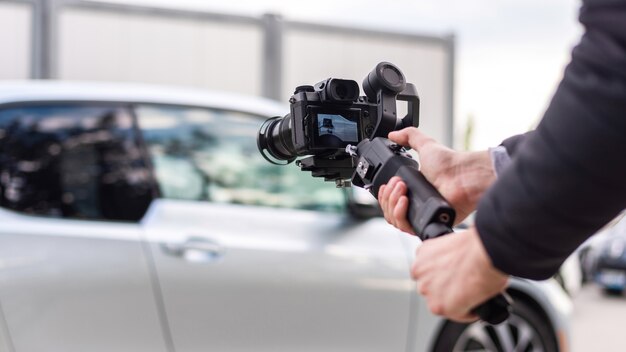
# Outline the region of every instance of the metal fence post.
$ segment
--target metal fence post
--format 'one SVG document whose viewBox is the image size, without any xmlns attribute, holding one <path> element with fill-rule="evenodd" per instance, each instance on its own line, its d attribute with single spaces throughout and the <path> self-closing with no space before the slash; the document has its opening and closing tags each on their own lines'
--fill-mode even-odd
<svg viewBox="0 0 626 352">
<path fill-rule="evenodd" d="M 448 57 L 447 61 L 448 69 L 448 80 L 447 84 L 448 88 L 447 101 L 447 122 L 446 120 L 447 133 L 446 140 L 443 142 L 450 147 L 454 147 L 454 131 L 455 97 L 455 43 L 456 39 L 454 34 L 450 34 L 447 38 L 447 43 Z"/>
<path fill-rule="evenodd" d="M 55 74 L 54 69 L 54 50 L 56 30 L 56 7 L 53 0 L 33 0 L 33 7 L 32 30 L 31 77 L 34 79 L 47 79 L 54 78 Z"/>
<path fill-rule="evenodd" d="M 283 47 L 283 20 L 279 15 L 271 14 L 265 14 L 263 17 L 264 35 L 262 77 L 262 96 L 276 100 L 281 100 L 282 96 L 282 77 L 283 69 L 282 65 Z"/>
</svg>

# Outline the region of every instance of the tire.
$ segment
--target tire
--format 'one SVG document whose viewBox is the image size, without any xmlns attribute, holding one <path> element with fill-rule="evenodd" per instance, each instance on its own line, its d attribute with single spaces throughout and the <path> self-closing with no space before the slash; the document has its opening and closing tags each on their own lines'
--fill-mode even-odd
<svg viewBox="0 0 626 352">
<path fill-rule="evenodd" d="M 495 352 L 523 351 L 528 352 L 557 352 L 556 336 L 551 325 L 536 308 L 517 298 L 514 302 L 511 317 L 505 322 L 495 327 L 481 322 L 476 322 L 469 324 L 464 324 L 447 321 L 444 325 L 432 351 L 434 352 L 488 351 Z"/>
</svg>

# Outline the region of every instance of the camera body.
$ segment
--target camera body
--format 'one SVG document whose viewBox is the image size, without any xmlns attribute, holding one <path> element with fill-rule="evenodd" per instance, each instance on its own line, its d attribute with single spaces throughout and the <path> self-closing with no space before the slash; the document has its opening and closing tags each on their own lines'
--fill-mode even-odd
<svg viewBox="0 0 626 352">
<path fill-rule="evenodd" d="M 346 150 L 347 145 L 356 145 L 363 140 L 378 137 L 387 137 L 389 132 L 411 126 L 419 126 L 419 98 L 413 84 L 408 83 L 399 68 L 389 62 L 381 62 L 364 78 L 363 87 L 365 94 L 361 97 L 358 82 L 351 80 L 330 78 L 320 82 L 313 86 L 298 86 L 290 100 L 290 113 L 284 117 L 274 117 L 264 122 L 259 132 L 257 143 L 261 154 L 269 161 L 275 164 L 288 164 L 300 156 L 309 156 L 298 161 L 302 170 L 313 172 L 314 176 L 336 181 L 350 179 L 354 170 L 354 160 Z M 401 118 L 397 117 L 396 100 L 407 101 L 407 115 Z"/>
<path fill-rule="evenodd" d="M 342 150 L 349 144 L 358 144 L 372 129 L 372 123 L 371 114 L 375 114 L 377 105 L 370 103 L 363 97 L 359 97 L 359 87 L 356 81 L 330 78 L 313 86 L 301 86 L 297 88 L 290 100 L 290 115 L 294 148 L 298 155 L 315 155 L 332 154 L 337 150 Z"/>
</svg>

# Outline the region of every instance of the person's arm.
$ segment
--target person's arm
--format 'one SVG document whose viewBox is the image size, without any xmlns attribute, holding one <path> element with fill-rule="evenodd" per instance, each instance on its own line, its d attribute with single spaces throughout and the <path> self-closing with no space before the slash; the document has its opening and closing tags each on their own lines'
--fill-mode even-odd
<svg viewBox="0 0 626 352">
<path fill-rule="evenodd" d="M 579 45 L 574 49 L 571 62 L 567 68 L 563 79 L 542 121 L 534 133 L 527 136 L 522 143 L 516 143 L 516 151 L 511 163 L 499 176 L 498 180 L 479 202 L 476 218 L 476 228 L 494 266 L 501 271 L 518 276 L 535 279 L 545 279 L 554 274 L 560 265 L 577 246 L 626 207 L 626 1 L 612 0 L 587 0 L 582 8 L 580 18 L 586 31 Z"/>
<path fill-rule="evenodd" d="M 425 242 L 419 247 L 411 272 L 431 311 L 455 320 L 464 321 L 471 319 L 470 309 L 498 292 L 507 273 L 529 278 L 543 279 L 552 275 L 574 248 L 626 206 L 626 53 L 626 0 L 587 0 L 581 12 L 581 21 L 586 27 L 586 32 L 573 54 L 572 60 L 543 120 L 536 130 L 516 142 L 511 164 L 503 170 L 495 184 L 481 200 L 477 211 L 476 226 L 452 236 L 445 236 Z M 406 198 L 403 183 L 398 181 L 392 191 L 385 191 L 380 201 L 386 203 L 385 215 L 395 221 L 406 216 Z M 439 167 L 429 171 L 437 175 Z M 434 178 L 428 178 L 435 186 Z"/>
<path fill-rule="evenodd" d="M 509 164 L 518 147 L 533 131 L 507 138 L 498 146 L 485 151 L 469 152 L 460 152 L 447 148 L 416 128 L 411 127 L 398 131 L 391 132 L 388 137 L 394 142 L 404 146 L 409 146 L 416 150 L 420 156 L 421 171 L 424 175 L 438 190 L 457 212 L 456 223 L 460 223 L 471 213 L 475 211 L 478 201 L 495 180 L 497 175 L 501 173 Z M 406 192 L 406 186 L 399 177 L 394 177 L 385 185 L 381 186 L 379 193 L 379 201 L 386 220 L 401 230 L 410 233 L 414 233 L 405 215 L 408 207 L 408 200 L 404 196 Z"/>
<path fill-rule="evenodd" d="M 495 174 L 497 175 L 501 174 L 506 167 L 510 164 L 512 156 L 516 153 L 518 147 L 528 136 L 532 135 L 535 131 L 531 131 L 524 134 L 516 135 L 508 138 L 502 142 L 499 146 L 495 147 L 489 148 L 489 152 Z"/>
<path fill-rule="evenodd" d="M 521 144 L 536 132 L 533 130 L 522 134 L 516 135 L 508 138 L 502 141 L 501 146 L 505 148 L 508 154 L 512 157 L 516 154 Z"/>
<path fill-rule="evenodd" d="M 462 222 L 470 213 L 475 211 L 478 201 L 485 191 L 496 179 L 492 162 L 488 151 L 466 152 L 458 152 L 444 146 L 414 127 L 409 128 L 389 133 L 389 140 L 404 146 L 410 146 L 418 152 L 421 172 L 438 190 L 442 195 L 456 210 L 456 223 Z M 404 196 L 406 192 L 406 185 L 397 177 L 393 177 L 388 184 L 381 186 L 378 195 L 379 201 L 386 220 L 391 224 L 406 232 L 413 233 L 405 214 L 409 200 Z"/>
</svg>

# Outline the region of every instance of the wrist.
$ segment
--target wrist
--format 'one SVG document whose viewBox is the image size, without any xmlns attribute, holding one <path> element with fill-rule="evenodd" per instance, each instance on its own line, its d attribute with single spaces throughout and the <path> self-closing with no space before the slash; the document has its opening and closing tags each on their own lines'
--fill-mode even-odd
<svg viewBox="0 0 626 352">
<path fill-rule="evenodd" d="M 473 205 L 473 212 L 479 200 L 486 191 L 496 180 L 496 176 L 489 150 L 484 151 L 470 152 L 463 153 L 460 156 L 463 160 L 459 163 L 460 167 L 459 171 L 460 175 L 461 185 L 468 203 Z"/>
<path fill-rule="evenodd" d="M 510 164 L 511 160 L 508 152 L 506 147 L 501 145 L 496 147 L 490 148 L 488 150 L 491 160 L 494 171 L 496 176 L 502 173 L 503 170 Z"/>
</svg>

